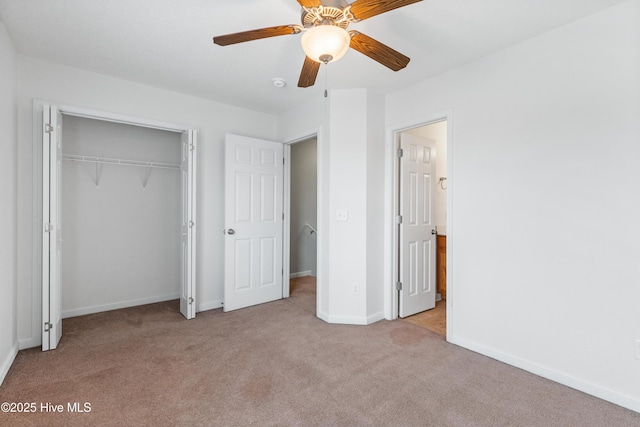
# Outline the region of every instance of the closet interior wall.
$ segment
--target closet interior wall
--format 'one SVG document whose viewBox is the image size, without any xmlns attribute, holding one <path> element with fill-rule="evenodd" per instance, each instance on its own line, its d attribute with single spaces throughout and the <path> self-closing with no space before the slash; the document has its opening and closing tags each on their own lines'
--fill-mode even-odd
<svg viewBox="0 0 640 427">
<path fill-rule="evenodd" d="M 62 129 L 62 183 L 61 187 L 62 255 L 62 305 L 63 317 L 68 317 L 179 298 L 180 286 L 180 213 L 181 206 L 180 133 L 104 121 L 64 115 Z M 130 163 L 159 162 L 163 167 L 134 166 Z M 114 160 L 100 161 L 85 161 L 92 158 L 123 160 L 126 164 L 109 164 Z M 86 156 L 84 161 L 79 161 L 79 156 Z"/>
</svg>

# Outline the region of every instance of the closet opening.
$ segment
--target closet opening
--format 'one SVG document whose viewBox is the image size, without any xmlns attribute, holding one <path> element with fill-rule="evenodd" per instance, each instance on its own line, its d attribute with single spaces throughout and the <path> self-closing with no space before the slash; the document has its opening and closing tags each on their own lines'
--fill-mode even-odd
<svg viewBox="0 0 640 427">
<path fill-rule="evenodd" d="M 72 116 L 63 115 L 62 138 L 61 227 L 63 232 L 61 266 L 62 311 L 63 318 L 164 301 L 180 299 L 180 213 L 180 133 Z"/>
<path fill-rule="evenodd" d="M 62 335 L 62 319 L 164 301 L 179 300 L 179 312 L 187 319 L 195 318 L 196 306 L 195 292 L 196 204 L 195 170 L 196 166 L 196 131 L 182 126 L 92 111 L 77 107 L 62 107 L 36 103 L 36 108 L 42 107 L 42 230 L 42 350 L 55 350 Z"/>
</svg>

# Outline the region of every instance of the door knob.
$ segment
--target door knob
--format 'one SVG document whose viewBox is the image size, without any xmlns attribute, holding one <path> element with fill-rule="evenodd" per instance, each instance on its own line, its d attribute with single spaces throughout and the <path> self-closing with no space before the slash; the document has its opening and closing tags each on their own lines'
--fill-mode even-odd
<svg viewBox="0 0 640 427">
<path fill-rule="evenodd" d="M 231 235 L 235 234 L 235 230 L 233 229 L 228 229 L 227 233 L 230 235 Z"/>
</svg>

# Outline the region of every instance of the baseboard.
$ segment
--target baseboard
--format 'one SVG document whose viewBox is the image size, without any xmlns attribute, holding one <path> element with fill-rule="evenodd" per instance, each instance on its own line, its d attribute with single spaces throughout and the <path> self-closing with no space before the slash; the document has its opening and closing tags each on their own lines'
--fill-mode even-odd
<svg viewBox="0 0 640 427">
<path fill-rule="evenodd" d="M 473 341 L 455 336 L 446 338 L 449 342 L 494 359 L 524 370 L 539 376 L 561 384 L 607 401 L 626 408 L 636 412 L 640 412 L 640 400 L 604 387 L 582 380 L 566 374 L 543 366 L 524 359 L 519 358 L 483 345 Z"/>
<path fill-rule="evenodd" d="M 3 361 L 0 367 L 0 386 L 1 386 L 13 363 L 18 352 L 18 347 L 17 343 L 14 343 L 9 352 Z"/>
<path fill-rule="evenodd" d="M 18 341 L 18 350 L 22 350 L 41 346 L 42 344 L 41 340 L 41 336 L 36 339 L 32 338 L 24 339 Z"/>
<path fill-rule="evenodd" d="M 367 325 L 367 317 L 353 316 L 329 315 L 327 321 L 328 323 L 337 324 L 360 325 Z"/>
<path fill-rule="evenodd" d="M 197 304 L 196 312 L 200 312 L 205 311 L 222 308 L 223 306 L 223 301 L 221 300 L 216 300 L 218 301 L 206 302 L 201 304 Z"/>
<path fill-rule="evenodd" d="M 371 324 L 379 321 L 384 319 L 384 312 L 380 312 L 371 315 L 367 317 L 367 324 Z"/>
<path fill-rule="evenodd" d="M 62 312 L 62 319 L 73 317 L 102 312 L 107 311 L 155 303 L 172 300 L 179 299 L 181 294 L 176 293 L 174 294 L 169 294 L 145 298 L 124 301 L 112 303 L 81 308 L 70 310 L 66 310 Z"/>
<path fill-rule="evenodd" d="M 311 276 L 311 270 L 305 270 L 307 271 L 302 271 L 289 274 L 291 279 L 296 278 Z"/>
</svg>

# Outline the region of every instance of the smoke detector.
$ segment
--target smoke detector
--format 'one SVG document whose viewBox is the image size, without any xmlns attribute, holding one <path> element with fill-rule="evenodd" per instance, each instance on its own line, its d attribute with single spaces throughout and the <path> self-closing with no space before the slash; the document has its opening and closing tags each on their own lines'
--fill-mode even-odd
<svg viewBox="0 0 640 427">
<path fill-rule="evenodd" d="M 272 79 L 272 83 L 275 87 L 280 88 L 282 88 L 286 86 L 286 82 L 284 79 L 280 78 L 274 78 Z"/>
</svg>

